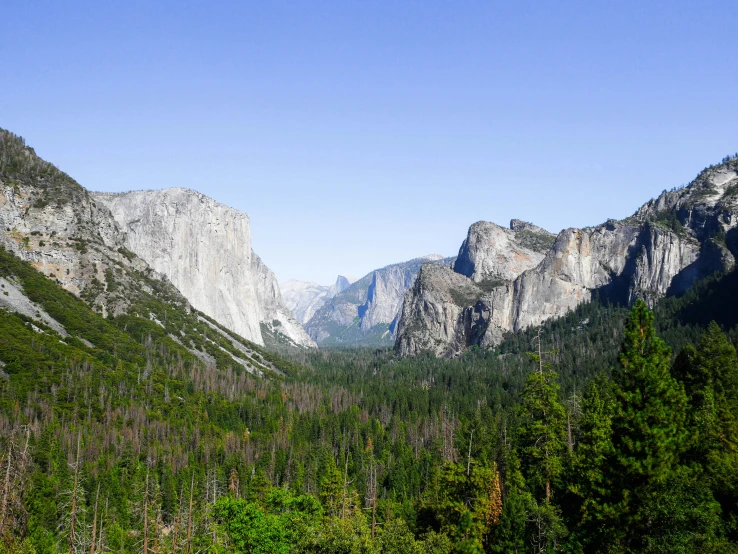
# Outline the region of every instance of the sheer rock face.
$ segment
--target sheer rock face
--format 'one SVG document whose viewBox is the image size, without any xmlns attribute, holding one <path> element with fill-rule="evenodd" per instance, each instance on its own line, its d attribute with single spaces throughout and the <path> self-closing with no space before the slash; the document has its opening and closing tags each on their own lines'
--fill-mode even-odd
<svg viewBox="0 0 738 554">
<path fill-rule="evenodd" d="M 38 188 L 36 184 L 14 183 L 14 187 L 3 183 L 0 198 L 0 245 L 17 256 L 31 263 L 36 269 L 58 281 L 62 287 L 78 296 L 89 289 L 95 279 L 101 283 L 106 283 L 105 271 L 121 265 L 129 269 L 145 270 L 147 265 L 138 259 L 128 259 L 117 250 L 123 246 L 122 236 L 113 219 L 105 208 L 100 209 L 83 190 L 72 202 L 37 206 Z M 102 299 L 91 301 L 104 310 L 109 304 Z M 122 311 L 126 303 L 119 302 L 115 304 Z"/>
<path fill-rule="evenodd" d="M 396 348 L 401 355 L 414 355 L 422 351 L 430 351 L 439 356 L 454 356 L 470 345 L 495 346 L 506 332 L 520 330 L 563 315 L 597 294 L 628 303 L 641 297 L 652 304 L 665 295 L 683 292 L 700 279 L 716 271 L 724 271 L 733 267 L 738 249 L 738 159 L 719 166 L 703 171 L 688 188 L 664 193 L 639 209 L 635 215 L 623 221 L 611 221 L 593 228 L 563 230 L 543 255 L 546 233 L 539 228 L 513 220 L 510 231 L 490 223 L 480 222 L 471 226 L 453 270 L 423 267 L 415 286 L 406 294 L 397 333 Z M 528 245 L 521 245 L 520 237 L 527 237 Z"/>
<path fill-rule="evenodd" d="M 252 274 L 256 284 L 256 292 L 260 314 L 260 322 L 268 328 L 272 335 L 279 334 L 295 345 L 302 346 L 315 347 L 315 343 L 308 335 L 284 303 L 277 280 L 274 274 L 253 251 L 251 258 Z"/>
<path fill-rule="evenodd" d="M 287 308 L 291 310 L 297 320 L 305 325 L 321 307 L 330 299 L 350 286 L 356 280 L 351 278 L 339 275 L 333 285 L 325 286 L 312 282 L 306 282 L 295 280 L 290 280 L 280 284 L 283 299 Z"/>
<path fill-rule="evenodd" d="M 420 268 L 425 263 L 449 266 L 454 260 L 434 254 L 406 262 L 395 264 L 373 271 L 327 301 L 306 324 L 306 329 L 314 340 L 331 344 L 370 344 L 389 343 L 393 340 L 400 311 L 406 291 L 412 286 Z"/>
<path fill-rule="evenodd" d="M 453 271 L 468 277 L 477 283 L 487 280 L 512 280 L 526 270 L 536 266 L 543 258 L 546 250 L 553 241 L 554 235 L 535 226 L 514 220 L 509 230 L 492 223 L 481 221 L 474 224 L 470 227 L 467 237 L 461 247 Z M 537 234 L 539 245 L 528 239 L 533 238 Z"/>
<path fill-rule="evenodd" d="M 117 222 L 126 233 L 126 246 L 147 262 L 157 271 L 167 276 L 194 307 L 245 338 L 259 344 L 264 344 L 261 327 L 262 323 L 270 327 L 279 327 L 279 332 L 297 345 L 314 346 L 312 341 L 283 304 L 276 280 L 271 272 L 252 251 L 248 216 L 194 191 L 183 189 L 167 189 L 158 191 L 142 191 L 119 194 L 94 193 L 94 198 L 107 206 Z"/>
<path fill-rule="evenodd" d="M 371 283 L 368 288 L 366 303 L 358 309 L 361 320 L 360 325 L 361 330 L 367 331 L 377 325 L 383 324 L 392 324 L 398 315 L 402 305 L 404 294 L 412 285 L 418 273 L 405 266 L 396 265 L 387 267 L 383 270 L 373 272 Z"/>
<path fill-rule="evenodd" d="M 401 313 L 397 331 L 397 347 L 402 354 L 410 354 L 428 350 L 439 356 L 452 355 L 465 347 L 467 342 L 466 334 L 468 321 L 473 318 L 473 308 L 483 293 L 482 289 L 473 281 L 449 268 L 425 263 L 421 269 L 413 286 L 406 294 Z"/>
</svg>

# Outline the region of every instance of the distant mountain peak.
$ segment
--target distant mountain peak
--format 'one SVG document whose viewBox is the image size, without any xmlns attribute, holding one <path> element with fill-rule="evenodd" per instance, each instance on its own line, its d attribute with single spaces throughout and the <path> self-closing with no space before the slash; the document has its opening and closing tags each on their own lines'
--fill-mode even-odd
<svg viewBox="0 0 738 554">
<path fill-rule="evenodd" d="M 453 259 L 431 254 L 404 262 L 392 264 L 370 272 L 330 298 L 325 299 L 323 304 L 305 324 L 306 329 L 313 339 L 324 344 L 361 345 L 391 344 L 394 337 L 394 331 L 404 295 L 413 284 L 420 268 L 425 264 L 450 264 Z"/>
<path fill-rule="evenodd" d="M 282 297 L 287 308 L 291 310 L 296 319 L 303 324 L 307 323 L 313 316 L 325 303 L 351 286 L 355 281 L 354 277 L 338 275 L 334 284 L 329 286 L 316 283 L 291 279 L 280 284 Z"/>
</svg>

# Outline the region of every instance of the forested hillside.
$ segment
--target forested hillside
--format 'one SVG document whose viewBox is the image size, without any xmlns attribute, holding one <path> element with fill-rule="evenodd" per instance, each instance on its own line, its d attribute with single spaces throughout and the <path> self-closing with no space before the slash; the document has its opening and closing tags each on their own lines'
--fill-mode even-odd
<svg viewBox="0 0 738 554">
<path fill-rule="evenodd" d="M 455 359 L 398 359 L 391 350 L 357 349 L 294 353 L 291 363 L 249 343 L 247 361 L 237 338 L 173 300 L 158 295 L 155 281 L 127 315 L 105 317 L 9 253 L 0 250 L 0 276 L 7 299 L 18 290 L 62 328 L 63 334 L 43 322 L 44 314 L 23 315 L 6 308 L 0 311 L 0 536 L 8 552 L 140 553 L 249 552 L 732 552 L 738 539 L 738 442 L 737 275 L 715 276 L 682 296 L 665 299 L 652 313 L 640 302 L 633 310 L 594 301 L 537 329 L 509 336 L 494 351 L 474 349 Z"/>
</svg>

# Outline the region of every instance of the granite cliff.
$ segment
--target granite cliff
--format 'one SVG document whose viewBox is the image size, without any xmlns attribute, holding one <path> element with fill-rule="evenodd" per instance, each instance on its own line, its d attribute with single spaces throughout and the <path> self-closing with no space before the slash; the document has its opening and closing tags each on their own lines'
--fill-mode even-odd
<svg viewBox="0 0 738 554">
<path fill-rule="evenodd" d="M 397 330 L 396 351 L 405 356 L 428 351 L 440 356 L 454 356 L 470 345 L 492 346 L 500 341 L 504 333 L 537 325 L 550 318 L 561 316 L 596 294 L 620 302 L 631 303 L 640 297 L 652 304 L 665 295 L 682 293 L 703 276 L 733 268 L 738 249 L 738 160 L 734 159 L 704 170 L 688 187 L 663 193 L 643 206 L 632 216 L 622 221 L 611 220 L 599 226 L 582 229 L 565 229 L 556 237 L 533 225 L 513 220 L 508 230 L 486 221 L 472 224 L 453 269 L 425 265 L 405 297 Z"/>
<path fill-rule="evenodd" d="M 188 312 L 195 308 L 248 341 L 264 345 L 264 334 L 278 342 L 308 346 L 315 345 L 284 305 L 274 275 L 251 250 L 248 217 L 195 192 L 179 190 L 113 195 L 90 193 L 67 174 L 42 159 L 18 136 L 0 128 L 0 246 L 19 257 L 106 316 L 129 313 L 131 303 L 141 295 L 153 294 L 177 304 Z M 109 206 L 114 207 L 120 222 L 114 216 Z"/>
<path fill-rule="evenodd" d="M 283 303 L 277 280 L 271 271 L 251 249 L 251 236 L 248 216 L 193 190 L 176 188 L 156 191 L 139 191 L 119 194 L 93 193 L 93 199 L 106 206 L 125 233 L 125 246 L 144 260 L 158 272 L 165 275 L 196 308 L 238 334 L 257 344 L 264 344 L 266 335 L 280 342 L 301 346 L 315 345 Z"/>
<path fill-rule="evenodd" d="M 22 259 L 31 263 L 34 268 L 55 281 L 68 291 L 84 299 L 97 311 L 106 316 L 125 313 L 130 303 L 130 297 L 124 291 L 134 289 L 150 292 L 152 283 L 160 282 L 162 278 L 149 265 L 126 248 L 124 237 L 108 209 L 96 201 L 89 192 L 68 175 L 37 156 L 34 150 L 25 144 L 22 138 L 0 128 L 0 246 Z M 168 293 L 179 296 L 175 288 L 168 284 Z"/>
</svg>

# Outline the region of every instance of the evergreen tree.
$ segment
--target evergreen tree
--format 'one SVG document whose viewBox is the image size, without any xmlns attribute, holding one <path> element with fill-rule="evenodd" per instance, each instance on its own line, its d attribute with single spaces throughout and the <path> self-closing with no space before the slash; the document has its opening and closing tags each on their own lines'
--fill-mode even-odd
<svg viewBox="0 0 738 554">
<path fill-rule="evenodd" d="M 525 482 L 521 473 L 519 460 L 514 451 L 507 454 L 504 486 L 505 493 L 499 523 L 491 528 L 488 538 L 488 551 L 501 554 L 528 552 L 527 536 L 526 532 L 529 522 L 529 515 L 535 502 L 525 487 Z"/>
<path fill-rule="evenodd" d="M 496 516 L 497 507 L 494 493 L 490 494 L 490 488 L 496 489 L 494 484 L 497 477 L 496 468 L 482 467 L 475 463 L 470 466 L 448 463 L 443 466 L 440 482 L 439 500 L 433 507 L 441 530 L 455 542 L 457 551 L 468 553 L 482 553 L 485 537 L 494 525 L 491 516 Z"/>
<path fill-rule="evenodd" d="M 736 350 L 716 323 L 712 322 L 702 336 L 696 349 L 690 345 L 686 346 L 677 358 L 673 368 L 674 375 L 684 383 L 690 406 L 689 423 L 692 430 L 692 438 L 686 460 L 702 471 L 720 504 L 731 535 L 738 538 L 738 357 Z"/>
<path fill-rule="evenodd" d="M 526 481 L 537 498 L 545 498 L 547 502 L 551 500 L 552 490 L 556 485 L 563 469 L 562 457 L 565 449 L 565 432 L 566 412 L 560 401 L 557 374 L 542 360 L 540 352 L 532 357 L 538 364 L 537 370 L 530 373 L 522 395 L 520 439 L 522 458 L 524 462 L 523 468 Z"/>
<path fill-rule="evenodd" d="M 591 382 L 582 400 L 582 410 L 579 425 L 580 433 L 573 456 L 568 478 L 569 482 L 568 507 L 571 511 L 569 519 L 577 522 L 577 528 L 573 534 L 585 543 L 605 540 L 607 528 L 605 524 L 612 515 L 612 510 L 609 504 L 612 493 L 612 484 L 608 479 L 607 469 L 613 457 L 612 432 L 612 406 L 596 382 Z"/>
<path fill-rule="evenodd" d="M 648 534 L 649 513 L 641 509 L 641 504 L 648 492 L 665 483 L 673 474 L 687 442 L 686 417 L 687 400 L 683 387 L 670 374 L 671 351 L 655 333 L 654 315 L 640 299 L 635 305 L 627 322 L 620 360 L 622 370 L 616 373 L 615 400 L 615 411 L 612 422 L 613 451 L 612 462 L 608 468 L 612 484 L 613 514 L 618 519 L 614 526 L 624 535 Z"/>
</svg>

